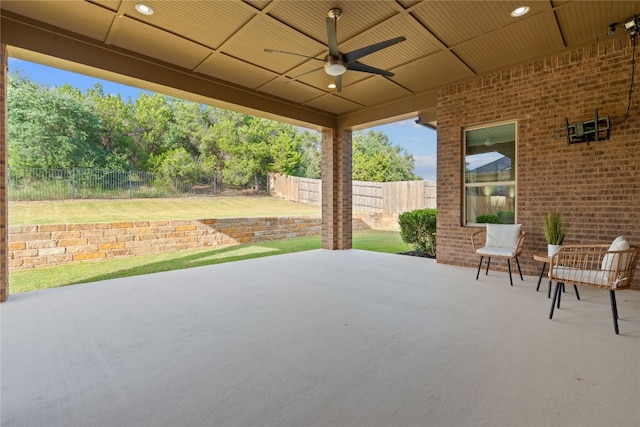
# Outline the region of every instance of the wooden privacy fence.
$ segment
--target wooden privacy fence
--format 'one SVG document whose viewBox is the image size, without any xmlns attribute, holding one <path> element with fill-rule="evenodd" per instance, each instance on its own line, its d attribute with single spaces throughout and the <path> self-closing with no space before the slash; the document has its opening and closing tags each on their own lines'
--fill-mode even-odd
<svg viewBox="0 0 640 427">
<path fill-rule="evenodd" d="M 353 212 L 361 211 L 387 213 L 400 213 L 423 208 L 436 208 L 436 183 L 432 181 L 426 181 L 376 182 L 353 181 L 352 188 Z M 270 195 L 292 201 L 321 206 L 322 184 L 320 179 L 302 178 L 274 173 L 270 173 L 268 179 L 268 190 Z"/>
</svg>

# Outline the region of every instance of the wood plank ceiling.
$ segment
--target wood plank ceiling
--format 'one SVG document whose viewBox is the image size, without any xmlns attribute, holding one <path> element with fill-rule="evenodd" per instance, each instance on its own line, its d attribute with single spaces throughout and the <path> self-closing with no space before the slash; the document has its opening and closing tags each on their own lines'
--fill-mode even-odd
<svg viewBox="0 0 640 427">
<path fill-rule="evenodd" d="M 640 13 L 638 1 L 539 1 L 521 0 L 489 1 L 340 1 L 238 0 L 234 1 L 98 0 L 50 1 L 3 0 L 0 4 L 3 23 L 20 22 L 96 46 L 167 67 L 258 96 L 336 117 L 355 115 L 409 99 L 424 99 L 440 88 L 462 80 L 605 39 L 609 24 Z M 323 64 L 301 56 L 264 52 L 267 48 L 298 53 L 323 60 L 328 53 L 325 17 L 334 6 L 343 9 L 337 32 L 339 48 L 342 53 L 402 35 L 406 41 L 362 58 L 359 62 L 396 73 L 391 78 L 348 70 L 342 77 L 343 87 L 341 93 L 328 87 L 332 77 L 321 70 L 292 79 Z M 1 36 L 10 47 L 10 54 L 21 56 L 20 42 L 13 37 L 10 26 Z M 521 18 L 511 17 L 511 11 L 522 5 L 530 6 L 530 12 Z M 401 108 L 380 114 L 420 114 L 420 109 Z M 142 2 L 153 9 L 153 15 L 142 15 L 134 6 Z M 41 53 L 60 58 L 63 54 L 44 49 Z M 622 37 L 625 31 L 618 30 L 616 36 Z"/>
</svg>

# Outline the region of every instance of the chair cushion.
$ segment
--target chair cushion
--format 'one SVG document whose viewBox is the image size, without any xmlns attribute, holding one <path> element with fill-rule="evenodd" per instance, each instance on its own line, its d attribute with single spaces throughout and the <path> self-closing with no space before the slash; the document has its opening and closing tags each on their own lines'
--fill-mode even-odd
<svg viewBox="0 0 640 427">
<path fill-rule="evenodd" d="M 476 253 L 480 255 L 496 256 L 509 257 L 513 257 L 515 252 L 515 248 L 494 247 L 487 246 L 477 249 Z"/>
<path fill-rule="evenodd" d="M 616 269 L 618 262 L 619 254 L 609 253 L 604 255 L 602 260 L 601 269 L 605 271 L 614 270 Z M 629 250 L 630 246 L 623 236 L 618 236 L 611 244 L 608 250 L 611 251 L 620 251 Z M 628 254 L 624 254 L 621 260 L 620 269 L 625 271 L 627 268 L 628 258 L 629 258 Z"/>
<path fill-rule="evenodd" d="M 493 224 L 487 223 L 486 226 L 487 234 L 485 247 L 516 249 L 517 244 L 521 233 L 521 224 Z"/>
<path fill-rule="evenodd" d="M 550 274 L 550 278 L 558 282 L 576 282 L 598 286 L 607 286 L 608 284 L 609 276 L 607 272 L 598 270 L 584 270 L 571 267 L 555 266 Z"/>
</svg>

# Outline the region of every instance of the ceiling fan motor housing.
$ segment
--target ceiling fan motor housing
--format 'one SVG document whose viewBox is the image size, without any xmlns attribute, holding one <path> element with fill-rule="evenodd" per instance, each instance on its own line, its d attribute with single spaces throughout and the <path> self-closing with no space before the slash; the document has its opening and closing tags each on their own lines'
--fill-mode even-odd
<svg viewBox="0 0 640 427">
<path fill-rule="evenodd" d="M 330 75 L 334 76 L 338 76 L 343 74 L 347 71 L 347 66 L 345 62 L 341 59 L 334 59 L 329 57 L 324 64 L 325 72 Z"/>
</svg>

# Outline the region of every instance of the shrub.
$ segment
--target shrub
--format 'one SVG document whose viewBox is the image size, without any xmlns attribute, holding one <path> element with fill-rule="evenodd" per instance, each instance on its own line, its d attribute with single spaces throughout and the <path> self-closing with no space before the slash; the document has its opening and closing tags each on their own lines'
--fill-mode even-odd
<svg viewBox="0 0 640 427">
<path fill-rule="evenodd" d="M 426 208 L 403 213 L 399 217 L 400 233 L 403 241 L 414 246 L 415 250 L 423 253 L 431 257 L 435 258 L 436 254 L 436 209 Z"/>
<path fill-rule="evenodd" d="M 501 223 L 506 224 L 514 224 L 515 222 L 515 212 L 511 211 L 498 211 L 497 214 L 498 218 L 499 218 Z"/>
<path fill-rule="evenodd" d="M 481 223 L 504 224 L 515 224 L 515 213 L 512 211 L 499 211 L 495 214 L 487 214 L 479 215 L 476 219 L 475 223 Z"/>
<path fill-rule="evenodd" d="M 487 223 L 498 224 L 502 223 L 502 222 L 499 216 L 492 214 L 486 214 L 482 215 L 479 215 L 476 219 L 476 223 Z"/>
</svg>

